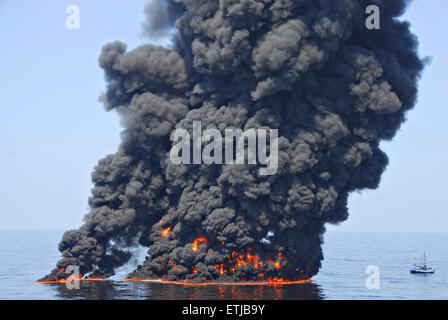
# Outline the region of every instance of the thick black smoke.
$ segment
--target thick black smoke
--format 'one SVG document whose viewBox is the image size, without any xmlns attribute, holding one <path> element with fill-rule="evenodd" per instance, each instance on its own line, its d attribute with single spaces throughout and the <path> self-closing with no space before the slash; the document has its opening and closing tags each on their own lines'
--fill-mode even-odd
<svg viewBox="0 0 448 320">
<path fill-rule="evenodd" d="M 350 192 L 367 188 L 376 189 L 389 158 L 379 148 L 380 141 L 391 139 L 405 119 L 405 113 L 415 105 L 417 92 L 416 82 L 424 66 L 416 52 L 417 41 L 410 32 L 408 23 L 397 20 L 408 3 L 403 0 L 178 0 L 157 1 L 147 7 L 148 19 L 145 25 L 147 35 L 167 35 L 175 21 L 177 32 L 172 49 L 147 44 L 129 52 L 122 42 L 109 43 L 103 48 L 99 61 L 105 72 L 108 86 L 101 99 L 108 110 L 115 109 L 121 116 L 124 129 L 118 152 L 101 160 L 92 174 L 94 185 L 89 203 L 91 208 L 82 227 L 65 233 L 59 247 L 63 257 L 47 279 L 58 279 L 66 276 L 60 269 L 72 264 L 81 266 L 81 273 L 107 277 L 131 258 L 126 248 L 138 243 L 149 248 L 147 261 L 129 276 L 137 278 L 191 279 L 195 281 L 218 280 L 228 281 L 279 278 L 294 280 L 310 277 L 318 272 L 323 258 L 321 246 L 325 223 L 338 223 L 348 219 L 347 199 Z M 193 120 L 202 121 L 202 129 L 251 128 L 271 128 L 279 130 L 279 169 L 274 176 L 260 176 L 257 165 L 175 165 L 169 161 L 170 135 L 174 128 L 191 129 Z M 381 13 L 381 30 L 367 30 L 365 8 L 372 4 L 378 5 Z"/>
</svg>

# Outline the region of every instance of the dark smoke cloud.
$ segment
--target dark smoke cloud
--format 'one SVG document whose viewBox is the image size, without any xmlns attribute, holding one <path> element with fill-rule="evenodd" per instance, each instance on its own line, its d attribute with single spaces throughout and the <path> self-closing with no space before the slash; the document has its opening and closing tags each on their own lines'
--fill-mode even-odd
<svg viewBox="0 0 448 320">
<path fill-rule="evenodd" d="M 107 277 L 131 258 L 126 248 L 137 243 L 149 247 L 147 260 L 129 276 L 140 278 L 211 280 L 257 280 L 261 277 L 305 278 L 318 273 L 323 257 L 321 246 L 325 223 L 338 223 L 348 219 L 347 200 L 350 192 L 367 188 L 376 189 L 389 158 L 378 148 L 381 140 L 391 139 L 405 119 L 405 113 L 415 105 L 418 79 L 424 65 L 416 53 L 417 40 L 410 32 L 408 23 L 396 20 L 404 11 L 408 1 L 398 0 L 220 0 L 156 0 L 147 7 L 148 20 L 144 27 L 148 35 L 165 35 L 176 23 L 177 33 L 172 50 L 147 44 L 129 52 L 122 42 L 109 43 L 103 48 L 99 61 L 105 72 L 108 88 L 101 98 L 107 110 L 118 110 L 124 129 L 118 151 L 100 161 L 92 175 L 94 186 L 90 200 L 90 210 L 82 227 L 65 233 L 59 247 L 63 257 L 47 279 L 66 277 L 59 269 L 71 264 L 79 265 L 82 272 Z M 202 121 L 203 129 L 250 128 L 279 128 L 279 167 L 276 175 L 260 177 L 257 165 L 174 165 L 169 161 L 170 133 L 175 127 L 191 131 L 193 120 Z M 366 30 L 364 8 L 373 3 L 381 8 L 381 30 Z M 235 264 L 233 252 L 255 255 L 266 263 L 256 270 L 254 262 L 231 270 Z"/>
</svg>

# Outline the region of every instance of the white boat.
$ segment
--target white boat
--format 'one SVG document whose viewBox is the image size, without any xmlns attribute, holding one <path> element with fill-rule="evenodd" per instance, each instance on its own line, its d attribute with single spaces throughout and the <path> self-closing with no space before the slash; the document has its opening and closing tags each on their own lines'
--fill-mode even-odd
<svg viewBox="0 0 448 320">
<path fill-rule="evenodd" d="M 435 272 L 435 271 L 433 268 L 426 265 L 426 256 L 424 251 L 423 257 L 423 261 L 420 263 L 415 263 L 411 269 L 410 268 L 410 273 L 413 274 L 431 274 Z"/>
</svg>

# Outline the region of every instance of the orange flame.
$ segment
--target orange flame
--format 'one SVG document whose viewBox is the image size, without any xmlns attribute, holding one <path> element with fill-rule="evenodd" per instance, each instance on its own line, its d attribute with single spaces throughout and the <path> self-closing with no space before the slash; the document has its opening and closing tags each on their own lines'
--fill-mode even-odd
<svg viewBox="0 0 448 320">
<path fill-rule="evenodd" d="M 200 235 L 193 241 L 192 246 L 192 250 L 195 252 L 199 250 L 199 244 L 202 243 L 206 243 L 208 242 L 206 238 Z"/>
<path fill-rule="evenodd" d="M 227 257 L 228 261 L 228 268 L 223 264 L 215 265 L 214 267 L 219 270 L 219 274 L 222 275 L 228 273 L 236 273 L 237 269 L 248 265 L 252 265 L 255 270 L 263 270 L 263 265 L 266 263 L 271 265 L 278 270 L 283 268 L 284 264 L 287 260 L 280 251 L 276 256 L 275 261 L 271 258 L 266 259 L 266 262 L 265 262 L 257 255 L 252 253 L 251 248 L 247 248 L 246 252 L 238 252 L 234 251 Z M 260 272 L 257 276 L 264 277 L 264 273 Z M 295 270 L 302 272 L 299 267 Z"/>
<path fill-rule="evenodd" d="M 168 227 L 162 231 L 161 236 L 168 238 L 169 236 L 169 232 L 171 231 L 171 227 Z"/>
<path fill-rule="evenodd" d="M 227 270 L 224 269 L 224 264 L 219 264 L 221 265 L 215 265 L 214 267 L 219 270 L 219 274 L 222 275 L 228 272 L 227 271 Z"/>
</svg>

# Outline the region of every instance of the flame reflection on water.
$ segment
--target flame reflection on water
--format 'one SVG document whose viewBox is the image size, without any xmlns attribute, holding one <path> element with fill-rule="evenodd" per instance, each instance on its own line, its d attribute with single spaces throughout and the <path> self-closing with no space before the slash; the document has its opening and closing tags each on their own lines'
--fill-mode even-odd
<svg viewBox="0 0 448 320">
<path fill-rule="evenodd" d="M 224 285 L 194 286 L 185 286 L 168 283 L 152 282 L 131 282 L 106 280 L 104 281 L 82 281 L 80 289 L 74 290 L 70 290 L 62 283 L 55 283 L 45 284 L 53 289 L 57 297 L 63 299 L 91 299 L 95 300 L 108 299 L 138 299 L 161 300 L 189 300 L 214 299 L 225 300 L 229 299 L 236 300 L 248 299 L 261 300 L 271 300 L 284 299 L 288 300 L 315 299 L 324 299 L 321 288 L 317 284 L 310 282 L 287 285 Z"/>
</svg>

